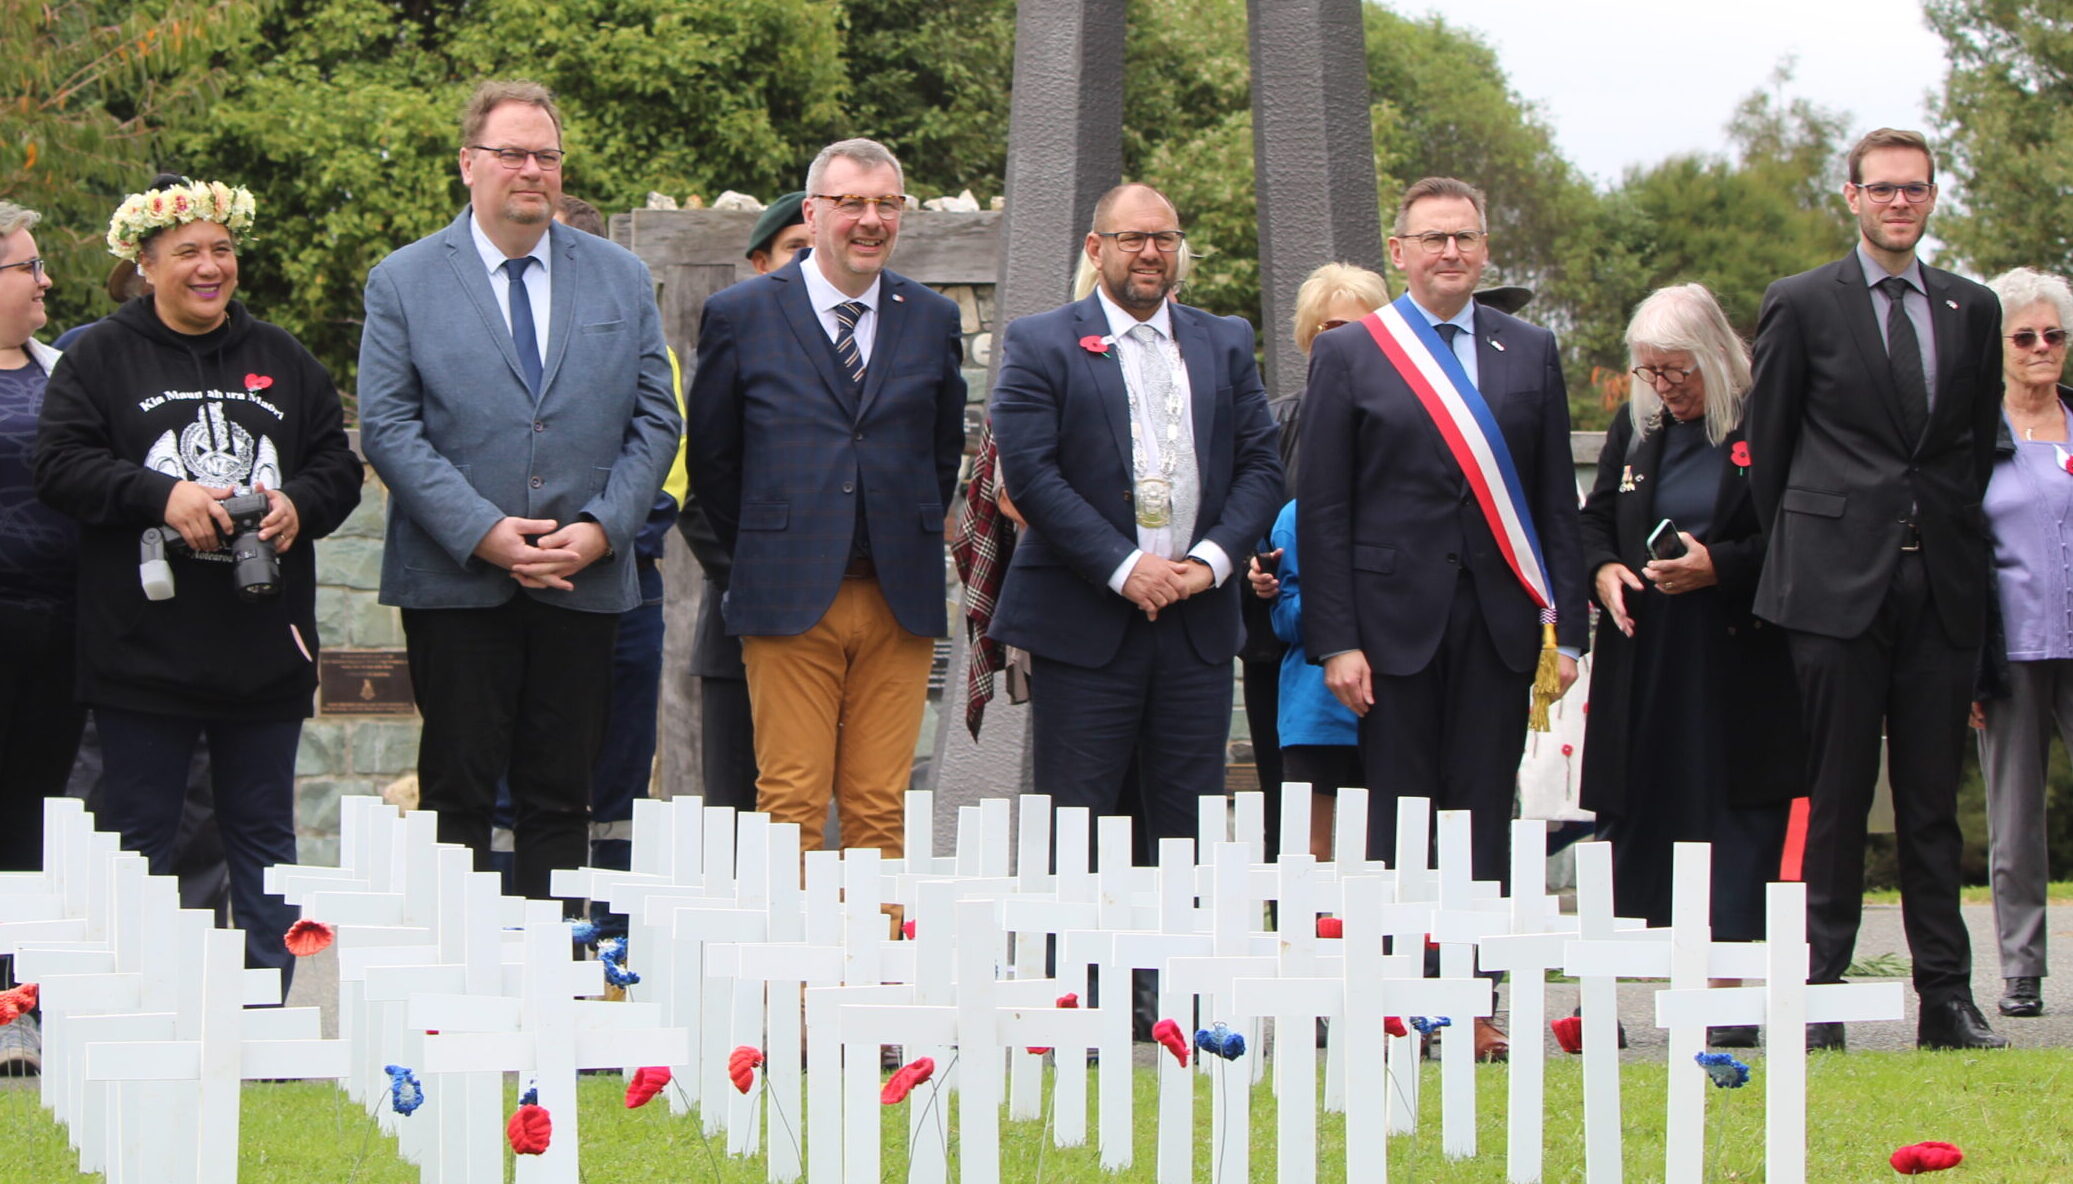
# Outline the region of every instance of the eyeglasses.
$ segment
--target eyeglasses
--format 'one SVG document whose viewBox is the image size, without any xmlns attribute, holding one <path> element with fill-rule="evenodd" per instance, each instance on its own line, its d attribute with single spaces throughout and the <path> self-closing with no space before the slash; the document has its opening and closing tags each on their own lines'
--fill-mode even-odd
<svg viewBox="0 0 2073 1184">
<path fill-rule="evenodd" d="M 39 256 L 12 263 L 0 264 L 0 271 L 11 269 L 23 269 L 29 272 L 32 277 L 40 279 L 45 276 L 47 272 L 45 260 Z"/>
<path fill-rule="evenodd" d="M 1333 329 L 1345 326 L 1351 322 L 1341 319 L 1332 318 L 1321 321 L 1317 327 L 1317 332 L 1321 333 Z"/>
<path fill-rule="evenodd" d="M 1936 186 L 1930 183 L 1910 183 L 1904 184 L 1873 183 L 1854 186 L 1877 204 L 1891 203 L 1896 197 L 1904 194 L 1910 204 L 1920 204 L 1929 200 L 1935 192 Z"/>
<path fill-rule="evenodd" d="M 1653 387 L 1659 380 L 1667 380 L 1672 387 L 1680 386 L 1690 379 L 1698 371 L 1694 368 L 1658 367 L 1640 366 L 1633 369 L 1632 373 L 1646 383 Z"/>
<path fill-rule="evenodd" d="M 1133 254 L 1140 253 L 1148 240 L 1162 253 L 1175 253 L 1185 240 L 1185 234 L 1177 229 L 1157 232 L 1124 231 L 1120 232 L 1094 232 L 1097 236 L 1110 239 L 1122 252 Z"/>
<path fill-rule="evenodd" d="M 815 198 L 831 202 L 836 212 L 844 216 L 853 218 L 862 217 L 868 209 L 876 212 L 881 219 L 889 221 L 899 219 L 906 210 L 909 197 L 904 194 L 890 194 L 875 197 L 851 194 L 815 194 Z"/>
<path fill-rule="evenodd" d="M 1487 241 L 1487 234 L 1481 231 L 1469 230 L 1456 232 L 1430 232 L 1422 234 L 1401 236 L 1403 241 L 1418 243 L 1426 254 L 1441 254 L 1451 238 L 1462 253 L 1472 252 Z"/>
<path fill-rule="evenodd" d="M 558 149 L 531 150 L 516 148 L 494 148 L 483 145 L 469 145 L 471 149 L 490 153 L 507 169 L 516 170 L 524 167 L 529 157 L 537 162 L 541 171 L 554 171 L 560 168 L 566 155 L 565 151 Z"/>
<path fill-rule="evenodd" d="M 2063 328 L 2046 330 L 2041 333 L 2031 330 L 2024 330 L 2006 336 L 2019 350 L 2032 350 L 2037 345 L 2040 335 L 2048 349 L 2057 349 L 2065 345 L 2068 335 L 2067 331 Z"/>
</svg>

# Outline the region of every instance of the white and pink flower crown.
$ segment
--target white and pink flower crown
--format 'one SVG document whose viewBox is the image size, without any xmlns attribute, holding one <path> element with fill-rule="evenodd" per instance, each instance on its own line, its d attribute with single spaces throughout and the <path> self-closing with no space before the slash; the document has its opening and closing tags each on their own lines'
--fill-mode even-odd
<svg viewBox="0 0 2073 1184">
<path fill-rule="evenodd" d="M 233 188 L 220 182 L 193 182 L 129 195 L 112 217 L 106 239 L 111 254 L 135 263 L 142 240 L 156 231 L 198 220 L 217 222 L 238 235 L 253 226 L 255 205 L 251 192 L 242 186 Z"/>
</svg>

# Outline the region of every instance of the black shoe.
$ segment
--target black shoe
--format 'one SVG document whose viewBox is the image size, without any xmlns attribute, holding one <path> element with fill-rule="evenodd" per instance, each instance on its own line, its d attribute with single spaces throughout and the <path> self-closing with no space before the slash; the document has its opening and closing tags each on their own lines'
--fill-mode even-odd
<svg viewBox="0 0 2073 1184">
<path fill-rule="evenodd" d="M 2018 976 L 2004 979 L 2006 989 L 1998 1004 L 1999 1013 L 2003 1016 L 2024 1018 L 2040 1016 L 2043 1012 L 2041 997 L 2040 979 L 2035 976 Z"/>
<path fill-rule="evenodd" d="M 1919 1048 L 1938 1049 L 1995 1049 L 2007 1047 L 2007 1040 L 1993 1032 L 1971 999 L 1960 998 L 1934 1003 L 1923 1003 L 1919 1017 L 1917 1041 Z"/>
<path fill-rule="evenodd" d="M 1722 1025 L 1708 1028 L 1708 1043 L 1714 1048 L 1757 1048 L 1759 1043 L 1759 1027 L 1755 1025 Z"/>
<path fill-rule="evenodd" d="M 1809 1051 L 1818 1051 L 1823 1050 L 1841 1052 L 1846 1050 L 1845 1025 L 1840 1022 L 1817 1022 L 1806 1025 L 1806 1046 Z"/>
</svg>

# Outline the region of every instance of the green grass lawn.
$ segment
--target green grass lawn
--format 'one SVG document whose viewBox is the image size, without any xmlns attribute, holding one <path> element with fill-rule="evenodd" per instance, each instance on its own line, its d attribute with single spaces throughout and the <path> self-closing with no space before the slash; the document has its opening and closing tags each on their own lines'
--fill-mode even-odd
<svg viewBox="0 0 2073 1184">
<path fill-rule="evenodd" d="M 2073 1182 L 2073 1110 L 2062 1101 L 2073 1080 L 2073 1050 L 2042 1049 L 1995 1053 L 1857 1053 L 1811 1057 L 1808 1075 L 1808 1180 L 1825 1184 L 1896 1179 L 1885 1161 L 1895 1147 L 1928 1138 L 1957 1143 L 1967 1154 L 1952 1184 Z M 405 1184 L 418 1176 L 329 1083 L 248 1085 L 244 1096 L 241 1180 L 248 1184 Z M 694 1120 L 670 1116 L 660 1100 L 636 1112 L 623 1109 L 620 1079 L 597 1076 L 582 1084 L 583 1178 L 588 1181 L 750 1184 L 764 1179 L 761 1159 L 732 1160 L 700 1138 Z M 1439 1151 L 1437 1067 L 1427 1066 L 1420 1133 L 1391 1140 L 1391 1179 L 1422 1184 L 1464 1184 L 1504 1180 L 1504 1067 L 1479 1066 L 1479 1158 L 1451 1163 Z M 1707 1181 L 1763 1180 L 1764 1060 L 1755 1054 L 1753 1082 L 1745 1090 L 1706 1090 L 1708 1124 L 1704 1154 Z M 0 1089 L 0 1178 L 41 1184 L 80 1179 L 64 1136 L 39 1109 L 33 1089 Z M 1002 1122 L 1002 1177 L 1013 1184 L 1064 1183 L 1105 1179 L 1094 1147 L 1050 1148 L 1043 1124 Z M 1662 1179 L 1664 1066 L 1632 1065 L 1623 1072 L 1626 1179 Z M 1564 1057 L 1548 1064 L 1546 1181 L 1583 1179 L 1580 1061 Z M 1150 1180 L 1154 1163 L 1155 1087 L 1151 1072 L 1137 1072 L 1135 1163 L 1115 1179 Z M 1274 1102 L 1264 1085 L 1254 1101 L 1253 1181 L 1274 1180 Z M 1318 1137 L 1321 1181 L 1344 1180 L 1344 1126 L 1341 1116 L 1327 1114 Z M 886 1109 L 884 1179 L 904 1180 L 907 1114 L 904 1106 Z M 1209 1090 L 1198 1088 L 1197 1180 L 1209 1182 Z M 943 1134 L 957 1155 L 953 1105 Z M 905 1105 L 928 1105 L 926 1086 Z"/>
</svg>

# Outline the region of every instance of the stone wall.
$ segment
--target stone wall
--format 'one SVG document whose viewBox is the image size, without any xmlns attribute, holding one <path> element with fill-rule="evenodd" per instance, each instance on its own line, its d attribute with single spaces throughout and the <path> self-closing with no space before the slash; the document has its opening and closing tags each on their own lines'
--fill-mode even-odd
<svg viewBox="0 0 2073 1184">
<path fill-rule="evenodd" d="M 379 793 L 386 784 L 415 771 L 421 723 L 415 715 L 386 717 L 319 714 L 305 724 L 296 765 L 298 855 L 303 863 L 336 865 L 340 796 Z M 356 650 L 401 650 L 404 643 L 398 610 L 378 603 L 382 545 L 388 498 L 387 490 L 370 468 L 359 507 L 335 534 L 317 543 L 319 585 L 316 608 L 319 635 L 326 653 Z"/>
</svg>

